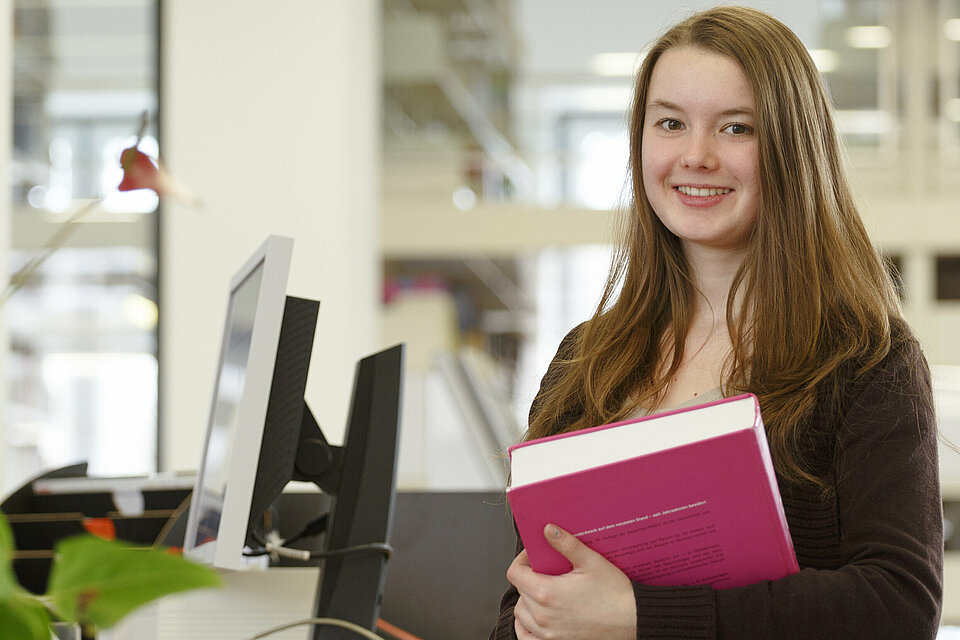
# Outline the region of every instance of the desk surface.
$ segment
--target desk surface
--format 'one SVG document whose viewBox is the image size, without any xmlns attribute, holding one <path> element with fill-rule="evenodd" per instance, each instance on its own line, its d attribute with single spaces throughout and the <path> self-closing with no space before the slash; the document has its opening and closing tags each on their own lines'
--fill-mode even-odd
<svg viewBox="0 0 960 640">
<path fill-rule="evenodd" d="M 505 572 L 513 558 L 515 542 L 511 520 L 501 492 L 460 492 L 430 493 L 400 492 L 397 499 L 391 543 L 396 551 L 388 564 L 381 618 L 426 640 L 486 640 L 496 620 L 500 596 L 507 586 Z M 319 571 L 315 568 L 278 567 L 267 571 L 223 572 L 224 589 L 196 591 L 167 597 L 133 614 L 115 629 L 101 634 L 101 640 L 246 640 L 265 629 L 312 616 Z M 270 637 L 279 640 L 307 640 L 310 628 L 300 627 Z"/>
</svg>

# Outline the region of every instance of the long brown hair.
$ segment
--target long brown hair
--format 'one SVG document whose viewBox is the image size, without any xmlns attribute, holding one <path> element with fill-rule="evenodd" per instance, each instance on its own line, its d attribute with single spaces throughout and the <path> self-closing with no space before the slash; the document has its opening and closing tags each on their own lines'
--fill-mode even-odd
<svg viewBox="0 0 960 640">
<path fill-rule="evenodd" d="M 638 73 L 630 124 L 632 205 L 625 209 L 625 227 L 597 313 L 577 332 L 571 348 L 555 364 L 553 376 L 531 414 L 528 439 L 620 420 L 641 406 L 657 407 L 682 360 L 684 343 L 692 318 L 696 291 L 679 240 L 658 220 L 644 192 L 640 149 L 648 89 L 654 65 L 665 51 L 677 47 L 695 47 L 731 58 L 739 64 L 753 87 L 762 202 L 743 263 L 735 276 L 725 312 L 733 350 L 722 373 L 724 394 L 752 391 L 759 398 L 777 470 L 788 480 L 822 483 L 800 454 L 805 422 L 820 393 L 837 393 L 840 369 L 863 373 L 885 357 L 891 346 L 891 322 L 900 320 L 899 302 L 890 278 L 861 221 L 851 191 L 830 102 L 809 54 L 791 29 L 763 12 L 743 7 L 720 7 L 697 13 L 670 29 L 653 44 Z"/>
</svg>

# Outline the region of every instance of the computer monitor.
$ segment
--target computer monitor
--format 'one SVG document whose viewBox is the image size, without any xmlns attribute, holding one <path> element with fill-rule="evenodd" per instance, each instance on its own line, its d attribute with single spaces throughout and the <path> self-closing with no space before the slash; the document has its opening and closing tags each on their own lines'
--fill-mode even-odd
<svg viewBox="0 0 960 640">
<path fill-rule="evenodd" d="M 291 478 L 305 408 L 304 394 L 318 311 L 318 302 L 285 296 L 293 240 L 271 235 L 236 273 L 232 280 L 218 367 L 203 451 L 187 523 L 183 550 L 187 556 L 217 567 L 236 570 L 263 563 L 263 559 L 252 560 L 243 554 L 250 542 L 254 524 Z"/>
<path fill-rule="evenodd" d="M 357 365 L 350 411 L 343 447 L 339 451 L 338 478 L 323 548 L 326 553 L 361 547 L 357 552 L 329 557 L 323 561 L 316 598 L 315 617 L 343 619 L 373 630 L 377 621 L 384 584 L 387 556 L 375 549 L 363 551 L 363 546 L 389 542 L 396 492 L 395 488 L 403 372 L 404 345 L 397 345 L 361 360 Z M 355 632 L 335 627 L 316 627 L 312 640 L 356 640 Z"/>
<path fill-rule="evenodd" d="M 261 540 L 257 536 L 262 517 L 290 480 L 312 481 L 330 496 L 321 575 L 316 596 L 315 616 L 343 619 L 374 630 L 384 583 L 387 545 L 394 505 L 404 346 L 400 344 L 360 360 L 357 365 L 349 417 L 343 446 L 330 446 L 303 398 L 319 306 L 316 302 L 285 295 L 286 283 L 292 252 L 292 239 L 271 236 L 245 263 L 232 280 L 217 377 L 200 468 L 198 472 L 185 532 L 184 553 L 189 557 L 226 570 L 266 566 Z M 313 638 L 327 640 L 351 637 L 341 628 L 318 627 Z"/>
</svg>

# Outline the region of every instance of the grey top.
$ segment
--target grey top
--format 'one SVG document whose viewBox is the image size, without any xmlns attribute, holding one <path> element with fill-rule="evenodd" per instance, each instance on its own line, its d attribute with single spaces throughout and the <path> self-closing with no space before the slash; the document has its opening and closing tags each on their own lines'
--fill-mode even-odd
<svg viewBox="0 0 960 640">
<path fill-rule="evenodd" d="M 670 407 L 659 408 L 655 410 L 651 411 L 642 407 L 639 408 L 626 419 L 629 420 L 646 416 L 695 406 L 701 404 L 718 401 L 724 398 L 720 387 L 716 387 L 686 401 Z"/>
</svg>

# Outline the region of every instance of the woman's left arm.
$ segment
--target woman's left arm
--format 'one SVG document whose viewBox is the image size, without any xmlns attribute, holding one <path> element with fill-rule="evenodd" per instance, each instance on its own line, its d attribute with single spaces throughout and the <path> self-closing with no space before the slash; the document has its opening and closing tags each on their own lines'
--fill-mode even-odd
<svg viewBox="0 0 960 640">
<path fill-rule="evenodd" d="M 761 629 L 780 638 L 870 637 L 875 638 L 932 638 L 936 636 L 942 597 L 943 526 L 937 454 L 937 434 L 929 372 L 918 343 L 908 338 L 862 380 L 850 383 L 850 402 L 836 426 L 838 448 L 833 477 L 839 535 L 840 568 L 834 569 L 806 569 L 777 582 L 716 592 L 717 638 L 768 637 L 756 632 Z"/>
</svg>

